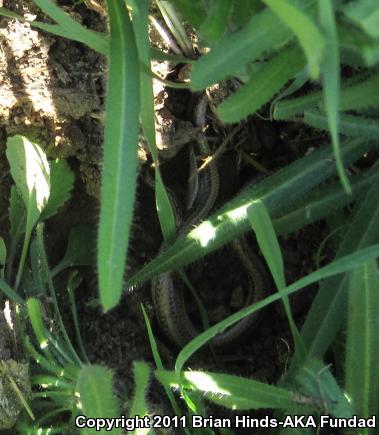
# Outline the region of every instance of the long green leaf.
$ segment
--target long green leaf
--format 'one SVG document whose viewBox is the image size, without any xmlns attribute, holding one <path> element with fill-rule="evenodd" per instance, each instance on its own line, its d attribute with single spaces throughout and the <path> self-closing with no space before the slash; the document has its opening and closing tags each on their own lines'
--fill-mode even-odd
<svg viewBox="0 0 379 435">
<path fill-rule="evenodd" d="M 347 276 L 337 276 L 322 282 L 318 293 L 307 316 L 306 320 L 302 329 L 302 334 L 310 357 L 314 356 L 318 356 L 322 357 L 334 339 L 346 318 L 347 298 Z M 379 242 L 379 205 L 378 201 L 379 193 L 379 182 L 377 181 L 369 191 L 356 214 L 354 219 L 336 255 L 336 259 L 360 249 L 365 248 L 371 244 Z"/>
<path fill-rule="evenodd" d="M 47 3 L 41 3 L 39 4 L 51 13 L 60 24 L 50 24 L 37 21 L 34 20 L 30 21 L 19 15 L 0 6 L 0 15 L 3 16 L 16 19 L 21 22 L 26 22 L 30 24 L 30 26 L 46 32 L 80 42 L 84 43 L 101 54 L 106 55 L 108 54 L 108 47 L 109 43 L 107 35 L 99 32 L 95 32 L 86 28 L 75 21 L 61 10 L 56 13 L 57 6 Z"/>
<path fill-rule="evenodd" d="M 359 116 L 347 114 L 340 114 L 340 133 L 350 137 L 358 137 L 370 140 L 377 140 L 379 137 L 379 121 L 376 119 L 371 119 Z M 327 118 L 324 113 L 314 110 L 304 112 L 304 122 L 320 130 L 328 130 L 328 123 Z"/>
<path fill-rule="evenodd" d="M 335 157 L 339 178 L 347 193 L 351 193 L 351 188 L 342 162 L 339 138 L 339 116 L 340 78 L 340 59 L 338 45 L 338 37 L 332 2 L 329 0 L 318 0 L 320 20 L 328 44 L 328 48 L 324 53 L 322 61 L 322 72 L 323 90 L 324 104 L 328 121 L 328 125 Z"/>
<path fill-rule="evenodd" d="M 98 267 L 100 294 L 101 303 L 106 311 L 118 304 L 120 298 L 127 250 L 133 211 L 136 183 L 136 163 L 139 128 L 138 122 L 140 97 L 138 57 L 132 25 L 123 0 L 108 0 L 108 9 L 110 24 L 110 57 L 104 145 L 104 160 L 102 178 L 101 203 L 98 245 Z"/>
<path fill-rule="evenodd" d="M 204 55 L 197 61 L 193 68 L 191 76 L 191 88 L 196 91 L 201 90 L 230 76 L 241 70 L 247 62 L 251 62 L 256 60 L 265 52 L 280 48 L 290 41 L 294 37 L 291 32 L 271 10 L 266 9 L 254 15 L 246 25 L 239 31 L 220 41 L 213 47 L 211 52 Z M 316 0 L 303 0 L 302 5 L 303 11 L 307 11 L 314 5 Z"/>
<path fill-rule="evenodd" d="M 259 109 L 273 97 L 297 72 L 303 68 L 305 61 L 300 50 L 291 47 L 282 50 L 265 64 L 258 72 L 252 75 L 248 82 L 241 87 L 237 92 L 219 105 L 217 111 L 222 121 L 229 123 L 236 122 L 255 112 Z"/>
<path fill-rule="evenodd" d="M 356 110 L 370 107 L 379 103 L 379 74 L 374 74 L 350 85 L 341 87 L 339 110 L 342 111 Z M 317 92 L 304 96 L 281 101 L 275 104 L 273 115 L 275 120 L 288 119 L 300 114 L 306 110 L 317 108 L 323 108 L 322 92 Z"/>
<path fill-rule="evenodd" d="M 172 240 L 176 230 L 174 214 L 165 188 L 162 180 L 158 158 L 158 153 L 155 135 L 155 124 L 154 99 L 151 75 L 146 72 L 142 72 L 140 77 L 141 95 L 141 100 L 140 117 L 143 129 L 155 166 L 155 184 L 156 206 L 160 224 L 164 238 L 167 241 Z M 149 8 L 149 0 L 140 0 L 133 10 L 133 24 L 140 61 L 146 65 L 150 65 L 150 50 L 148 18 Z"/>
<path fill-rule="evenodd" d="M 179 354 L 176 360 L 175 369 L 178 374 L 181 372 L 186 362 L 194 353 L 208 342 L 217 334 L 223 331 L 245 317 L 252 314 L 276 301 L 297 291 L 309 285 L 322 279 L 346 272 L 361 264 L 379 257 L 379 244 L 360 250 L 334 261 L 326 266 L 302 278 L 284 289 L 281 293 L 277 293 L 269 296 L 263 300 L 244 308 L 208 329 L 186 344 Z"/>
<path fill-rule="evenodd" d="M 314 222 L 324 218 L 364 195 L 373 183 L 379 183 L 379 172 L 374 167 L 366 173 L 360 174 L 352 178 L 352 195 L 348 195 L 343 189 L 340 184 L 336 182 L 331 185 L 320 188 L 311 193 L 300 203 L 294 209 L 274 220 L 273 224 L 277 235 L 284 235 L 298 230 Z"/>
<path fill-rule="evenodd" d="M 320 72 L 320 67 L 324 46 L 324 39 L 319 29 L 310 17 L 303 11 L 286 0 L 262 0 L 291 30 L 296 36 L 308 60 L 309 66 L 310 74 L 313 79 L 318 79 Z"/>
<path fill-rule="evenodd" d="M 7 256 L 7 251 L 5 243 L 3 238 L 1 236 L 0 239 L 0 278 L 3 279 L 4 279 L 4 275 L 5 267 Z"/>
<path fill-rule="evenodd" d="M 157 370 L 155 374 L 158 380 L 164 385 L 168 385 L 172 387 L 177 387 L 182 384 L 185 389 L 193 390 L 201 392 L 204 397 L 212 402 L 230 409 L 237 410 L 262 409 L 289 409 L 300 408 L 295 394 L 286 389 L 278 387 L 242 377 L 224 374 L 199 371 L 185 371 L 180 378 L 173 372 Z"/>
<path fill-rule="evenodd" d="M 249 227 L 247 210 L 254 200 L 262 199 L 274 220 L 281 215 L 298 201 L 308 192 L 327 178 L 335 173 L 335 166 L 333 162 L 331 150 L 326 146 L 295 162 L 272 176 L 245 190 L 221 209 L 192 231 L 184 238 L 177 240 L 175 244 L 162 253 L 139 271 L 126 282 L 126 287 L 130 287 L 147 280 L 158 274 L 171 270 L 176 270 L 206 255 L 247 231 Z M 353 161 L 374 144 L 354 142 L 347 144 L 343 147 L 343 154 L 346 162 Z"/>
<path fill-rule="evenodd" d="M 355 413 L 363 418 L 368 418 L 377 413 L 379 401 L 379 376 L 378 372 L 379 344 L 378 338 L 379 324 L 378 308 L 379 304 L 379 277 L 376 261 L 371 261 L 355 269 L 351 273 L 349 286 L 348 317 L 347 329 L 345 382 L 346 390 L 352 401 Z M 374 433 L 368 429 L 362 431 L 363 434 Z"/>
<path fill-rule="evenodd" d="M 164 368 L 159 352 L 157 345 L 151 326 L 150 321 L 144 308 L 142 304 L 141 307 L 145 322 L 147 330 L 150 346 L 153 356 L 156 367 L 160 370 L 164 370 Z M 176 416 L 181 416 L 181 411 L 177 403 L 174 395 L 170 389 L 164 386 L 165 391 L 168 398 L 170 402 L 174 412 Z"/>
</svg>

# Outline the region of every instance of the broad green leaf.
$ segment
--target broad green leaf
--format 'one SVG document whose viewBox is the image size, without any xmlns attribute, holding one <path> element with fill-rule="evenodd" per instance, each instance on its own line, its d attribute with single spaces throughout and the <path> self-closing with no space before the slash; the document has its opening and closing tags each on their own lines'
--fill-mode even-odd
<svg viewBox="0 0 379 435">
<path fill-rule="evenodd" d="M 301 51 L 295 48 L 291 47 L 282 50 L 266 63 L 259 71 L 252 75 L 248 82 L 243 85 L 238 91 L 219 105 L 217 109 L 217 113 L 223 122 L 231 123 L 236 122 L 257 111 L 266 103 L 293 77 L 303 68 L 305 61 Z"/>
<path fill-rule="evenodd" d="M 331 137 L 338 174 L 342 184 L 347 193 L 351 193 L 351 188 L 342 162 L 339 138 L 339 112 L 340 82 L 340 60 L 338 44 L 338 38 L 333 6 L 331 0 L 318 0 L 320 20 L 321 25 L 328 43 L 328 47 L 323 56 L 321 68 L 322 72 L 323 91 L 324 105 L 327 116 L 329 131 Z"/>
<path fill-rule="evenodd" d="M 379 243 L 360 250 L 332 262 L 320 269 L 304 277 L 287 287 L 280 293 L 273 294 L 258 302 L 244 308 L 237 312 L 203 332 L 186 344 L 179 354 L 176 360 L 175 369 L 178 375 L 182 370 L 187 360 L 199 349 L 212 339 L 216 335 L 245 317 L 252 314 L 278 300 L 322 279 L 346 272 L 368 261 L 379 257 Z"/>
<path fill-rule="evenodd" d="M 26 223 L 24 241 L 15 282 L 15 290 L 17 290 L 21 281 L 24 266 L 27 255 L 31 234 L 35 225 L 40 217 L 42 211 L 46 205 L 50 194 L 50 169 L 45 154 L 38 145 L 31 142 L 26 138 L 19 135 L 8 137 L 6 154 L 10 165 L 10 170 L 13 178 L 25 204 L 26 208 Z"/>
<path fill-rule="evenodd" d="M 344 111 L 356 110 L 371 107 L 379 103 L 379 74 L 375 74 L 353 83 L 349 80 L 349 85 L 341 88 L 339 110 Z M 323 108 L 322 92 L 316 92 L 305 96 L 281 101 L 274 106 L 274 119 L 278 120 L 291 118 L 307 110 L 315 108 Z"/>
<path fill-rule="evenodd" d="M 0 237 L 0 278 L 4 280 L 4 276 L 5 268 L 7 257 L 7 251 L 5 243 L 2 237 Z"/>
<path fill-rule="evenodd" d="M 341 114 L 339 118 L 339 129 L 341 134 L 351 137 L 358 137 L 370 140 L 377 140 L 379 137 L 379 121 L 376 119 L 371 119 L 359 116 L 347 114 Z M 328 125 L 327 118 L 324 113 L 314 110 L 304 112 L 304 122 L 320 130 L 328 130 Z"/>
<path fill-rule="evenodd" d="M 139 130 L 140 89 L 139 74 L 139 63 L 135 39 L 129 15 L 122 0 L 107 0 L 110 26 L 110 52 L 104 146 L 104 158 L 102 178 L 100 221 L 98 236 L 98 272 L 101 303 L 106 311 L 116 306 L 120 298 L 130 232 L 130 225 L 132 221 L 136 184 L 137 149 Z"/>
<path fill-rule="evenodd" d="M 286 0 L 263 0 L 264 3 L 275 13 L 296 36 L 307 58 L 309 66 L 310 74 L 313 79 L 318 79 L 320 72 L 320 65 L 323 53 L 324 45 L 324 39 L 319 29 L 309 16 L 299 8 L 291 4 L 291 2 Z"/>
<path fill-rule="evenodd" d="M 307 193 L 330 176 L 335 175 L 335 166 L 333 162 L 331 150 L 324 147 L 295 162 L 273 175 L 241 192 L 240 194 L 196 228 L 188 233 L 186 237 L 180 239 L 145 266 L 126 282 L 127 288 L 150 279 L 157 274 L 163 273 L 170 270 L 177 270 L 219 248 L 245 232 L 249 229 L 247 210 L 254 200 L 261 199 L 274 220 L 296 204 Z M 344 143 L 343 149 L 343 156 L 346 162 L 352 162 L 369 149 L 376 145 L 363 142 Z"/>
<path fill-rule="evenodd" d="M 338 418 L 348 418 L 352 417 L 354 413 L 350 402 L 332 374 L 328 366 L 324 364 L 321 360 L 315 359 L 310 359 L 302 366 L 297 375 L 295 380 L 296 386 L 296 390 L 305 396 L 310 398 L 313 402 L 314 406 L 322 410 L 322 414 L 329 414 Z"/>
<path fill-rule="evenodd" d="M 45 154 L 38 145 L 31 142 L 26 138 L 19 135 L 8 137 L 6 154 L 9 162 L 12 176 L 21 194 L 23 200 L 27 209 L 27 231 L 31 231 L 38 220 L 41 213 L 47 202 L 50 192 L 50 169 Z"/>
<path fill-rule="evenodd" d="M 177 387 L 182 384 L 184 389 L 194 390 L 201 392 L 204 397 L 212 402 L 233 410 L 266 409 L 292 409 L 300 408 L 295 394 L 289 390 L 242 377 L 218 373 L 214 373 L 201 371 L 185 371 L 179 378 L 176 372 L 172 372 L 157 370 L 155 374 L 158 380 L 164 385 L 173 387 Z"/>
<path fill-rule="evenodd" d="M 230 76 L 241 70 L 247 62 L 251 62 L 257 60 L 266 52 L 282 47 L 292 39 L 293 35 L 290 31 L 273 12 L 268 9 L 264 9 L 253 16 L 247 24 L 239 31 L 234 33 L 227 38 L 221 40 L 212 48 L 211 52 L 204 55 L 195 63 L 191 76 L 191 88 L 196 91 L 201 90 Z M 314 6 L 316 0 L 303 0 L 301 9 L 305 12 Z"/>
<path fill-rule="evenodd" d="M 96 263 L 96 256 L 95 252 L 96 246 L 96 231 L 93 226 L 86 224 L 79 224 L 71 229 L 64 258 L 51 270 L 51 275 L 54 277 L 63 270 L 69 267 L 86 266 L 94 266 Z"/>
<path fill-rule="evenodd" d="M 82 367 L 79 373 L 75 391 L 75 395 L 77 399 L 76 405 L 80 414 L 84 415 L 88 418 L 110 418 L 115 419 L 120 416 L 119 406 L 113 391 L 113 379 L 112 372 L 107 368 L 97 365 L 87 365 Z M 121 434 L 120 428 L 114 428 L 108 432 L 105 427 L 100 427 L 98 431 L 96 428 L 83 428 L 80 432 L 87 435 L 112 433 L 113 434 Z"/>
<path fill-rule="evenodd" d="M 302 329 L 302 334 L 308 351 L 309 357 L 322 357 L 331 344 L 346 318 L 347 304 L 347 275 L 334 277 L 321 283 L 319 292 L 315 298 Z M 379 242 L 379 204 L 378 200 L 379 194 L 379 183 L 377 180 L 367 193 L 356 214 L 353 221 L 340 246 L 336 255 L 337 259 L 358 250 Z"/>
<path fill-rule="evenodd" d="M 349 283 L 348 312 L 348 318 L 346 336 L 346 357 L 345 380 L 346 391 L 352 402 L 354 413 L 363 418 L 368 418 L 377 413 L 379 401 L 379 376 L 378 372 L 379 344 L 378 340 L 379 322 L 378 310 L 379 304 L 379 283 L 378 266 L 374 260 L 358 267 L 351 272 Z M 363 434 L 374 433 L 370 430 L 362 430 Z"/>
<path fill-rule="evenodd" d="M 147 415 L 148 415 L 149 411 L 146 399 L 150 378 L 150 368 L 147 363 L 143 362 L 134 361 L 133 366 L 134 377 L 135 387 L 135 392 L 130 411 L 129 418 L 135 418 L 138 416 L 142 418 Z M 146 434 L 150 432 L 150 428 L 140 428 L 135 430 L 135 435 L 141 435 Z"/>
<path fill-rule="evenodd" d="M 74 184 L 75 178 L 72 171 L 65 160 L 58 160 L 50 162 L 50 184 L 51 186 L 49 199 L 41 215 L 41 219 L 44 220 L 54 215 L 63 204 L 69 200 Z"/>
<path fill-rule="evenodd" d="M 379 6 L 377 0 L 360 0 L 356 1 L 352 1 L 344 8 L 344 12 L 347 17 L 356 24 L 361 27 L 371 36 L 375 38 L 379 38 Z"/>
</svg>

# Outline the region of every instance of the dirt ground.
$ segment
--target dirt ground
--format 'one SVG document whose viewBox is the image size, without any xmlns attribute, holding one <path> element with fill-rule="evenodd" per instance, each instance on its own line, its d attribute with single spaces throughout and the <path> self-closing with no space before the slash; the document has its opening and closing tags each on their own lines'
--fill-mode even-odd
<svg viewBox="0 0 379 435">
<path fill-rule="evenodd" d="M 97 222 L 100 183 L 103 128 L 101 120 L 104 104 L 106 69 L 106 59 L 81 44 L 35 31 L 27 24 L 0 18 L 0 172 L 2 179 L 0 186 L 0 210 L 7 210 L 11 180 L 5 156 L 6 137 L 13 134 L 23 134 L 42 145 L 50 158 L 66 158 L 76 175 L 76 182 L 72 200 L 46 225 L 49 259 L 52 265 L 62 257 L 70 228 L 79 222 Z M 130 391 L 133 386 L 131 364 L 136 360 L 153 361 L 140 308 L 141 301 L 150 315 L 166 367 L 171 368 L 178 351 L 161 334 L 156 323 L 148 284 L 126 294 L 118 308 L 105 315 L 96 305 L 97 291 L 95 271 L 83 267 L 82 273 L 84 280 L 78 292 L 79 319 L 83 337 L 91 362 L 105 364 L 116 372 L 118 385 Z M 318 133 L 295 124 L 275 123 L 255 115 L 242 124 L 240 130 L 218 163 L 224 192 L 222 202 L 235 193 L 250 179 L 264 176 L 289 163 L 320 143 L 323 138 Z M 272 383 L 276 382 L 284 372 L 293 349 L 282 305 L 278 304 L 264 311 L 258 324 L 244 342 L 214 359 L 208 351 L 199 352 L 190 362 L 190 367 L 237 374 Z M 166 183 L 184 200 L 187 182 L 188 164 L 186 149 L 172 151 L 169 142 L 175 147 L 179 137 L 188 134 L 189 117 L 186 109 L 192 97 L 188 91 L 161 90 L 157 97 L 157 115 L 160 140 L 165 149 L 161 152 L 164 163 L 162 168 Z M 136 270 L 158 252 L 162 239 L 154 205 L 154 194 L 147 181 L 152 173 L 150 156 L 141 152 L 139 179 L 132 242 L 129 252 L 128 273 Z M 313 255 L 326 234 L 323 224 L 317 224 L 281 240 L 287 281 L 291 282 L 311 271 L 315 265 Z M 204 276 L 201 292 L 205 297 L 206 307 L 220 307 L 220 294 L 227 291 L 227 287 L 238 293 L 238 283 L 232 281 L 225 287 L 223 271 L 228 270 L 232 276 L 241 276 L 238 262 L 229 262 L 226 247 L 194 266 L 192 274 L 195 281 Z M 103 17 L 83 4 L 73 7 L 71 1 L 60 1 L 61 5 L 79 21 L 97 30 L 107 30 Z M 43 21 L 47 19 L 27 1 L 0 0 L 0 5 Z M 292 300 L 296 318 L 300 325 L 311 300 L 312 288 Z M 220 144 L 231 128 L 213 122 L 208 134 L 216 146 Z M 154 382 L 151 386 L 150 400 L 153 406 L 160 406 L 162 389 Z M 2 212 L 0 219 L 0 234 L 6 239 L 8 230 L 7 213 Z M 70 329 L 69 308 L 62 297 L 61 303 L 68 309 L 64 316 Z"/>
</svg>

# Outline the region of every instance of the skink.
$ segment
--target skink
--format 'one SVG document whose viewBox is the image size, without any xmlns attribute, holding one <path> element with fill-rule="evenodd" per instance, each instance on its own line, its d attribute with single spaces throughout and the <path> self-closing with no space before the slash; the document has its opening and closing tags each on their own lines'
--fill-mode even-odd
<svg viewBox="0 0 379 435">
<path fill-rule="evenodd" d="M 160 275 L 154 278 L 151 285 L 153 303 L 158 322 L 163 331 L 170 341 L 179 347 L 183 347 L 186 343 L 195 337 L 199 332 L 188 316 L 184 298 L 183 282 L 178 273 L 172 271 Z M 196 225 L 206 218 L 213 207 L 218 195 L 219 187 L 219 175 L 216 165 L 212 162 L 207 165 L 198 174 L 196 193 L 193 197 L 192 205 L 178 231 L 178 237 L 184 237 Z M 268 280 L 267 273 L 258 255 L 250 249 L 243 237 L 232 242 L 232 246 L 239 257 L 248 275 L 250 286 L 249 293 L 246 304 L 250 304 L 263 298 L 268 289 Z M 233 326 L 213 338 L 211 344 L 216 347 L 228 347 L 238 343 L 249 332 L 258 317 L 254 314 L 243 319 Z M 210 155 L 209 145 L 203 135 L 199 140 L 197 145 L 201 154 Z M 163 244 L 160 251 L 165 249 L 167 245 Z"/>
</svg>

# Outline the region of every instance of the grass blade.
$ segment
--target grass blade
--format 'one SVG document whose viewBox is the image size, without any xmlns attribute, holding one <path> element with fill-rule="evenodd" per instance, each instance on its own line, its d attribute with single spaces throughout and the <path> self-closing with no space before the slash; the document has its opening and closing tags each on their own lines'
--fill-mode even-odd
<svg viewBox="0 0 379 435">
<path fill-rule="evenodd" d="M 102 181 L 100 218 L 98 237 L 98 266 L 100 297 L 104 309 L 108 310 L 116 306 L 120 298 L 127 250 L 129 239 L 130 225 L 132 220 L 136 183 L 136 164 L 139 127 L 138 121 L 140 96 L 139 87 L 139 64 L 135 40 L 132 25 L 123 0 L 108 0 L 108 9 L 110 24 L 110 53 L 104 148 L 104 157 Z"/>
<path fill-rule="evenodd" d="M 306 13 L 286 0 L 262 0 L 285 24 L 296 36 L 308 60 L 310 75 L 313 79 L 318 79 L 320 72 L 320 67 L 324 46 L 324 39 L 319 29 Z"/>
<path fill-rule="evenodd" d="M 282 50 L 265 64 L 257 73 L 253 74 L 249 81 L 245 84 L 233 95 L 219 105 L 217 111 L 220 118 L 223 122 L 230 123 L 236 122 L 257 111 L 275 95 L 297 72 L 303 68 L 305 61 L 300 51 L 295 48 L 291 47 Z"/>
<path fill-rule="evenodd" d="M 338 276 L 323 282 L 308 314 L 302 330 L 302 334 L 310 357 L 315 356 L 322 357 L 334 339 L 342 324 L 346 318 L 347 296 L 347 276 Z M 379 204 L 377 200 L 379 196 L 379 183 L 375 183 L 370 189 L 358 210 L 343 241 L 338 250 L 335 258 L 339 258 L 356 250 L 364 248 L 371 244 L 379 242 Z"/>
<path fill-rule="evenodd" d="M 322 70 L 323 92 L 324 104 L 327 116 L 329 130 L 332 142 L 338 174 L 342 184 L 347 193 L 351 194 L 351 188 L 342 162 L 339 138 L 339 112 L 340 82 L 340 61 L 337 31 L 332 2 L 329 0 L 318 0 L 320 20 L 328 44 L 328 48 L 324 53 L 322 61 Z"/>
<path fill-rule="evenodd" d="M 348 318 L 347 328 L 346 361 L 345 381 L 346 391 L 352 400 L 355 414 L 367 419 L 378 412 L 379 378 L 377 367 L 379 355 L 379 344 L 378 340 L 379 322 L 378 310 L 379 302 L 379 278 L 376 261 L 373 261 L 362 265 L 351 272 L 349 287 Z M 369 429 L 362 430 L 362 434 L 374 433 Z"/>
<path fill-rule="evenodd" d="M 156 205 L 158 216 L 164 239 L 168 241 L 172 240 L 176 232 L 174 214 L 169 199 L 168 195 L 162 180 L 158 158 L 158 152 L 156 143 L 155 130 L 154 96 L 153 97 L 152 79 L 151 75 L 143 71 L 140 77 L 141 95 L 141 104 L 140 117 L 143 129 L 155 166 L 155 185 Z M 139 58 L 142 63 L 146 65 L 150 65 L 150 47 L 148 30 L 149 28 L 148 24 L 149 0 L 142 0 L 138 2 L 138 6 L 133 9 L 133 23 L 138 51 Z"/>
<path fill-rule="evenodd" d="M 4 276 L 6 260 L 7 260 L 7 251 L 5 243 L 3 238 L 1 236 L 0 238 L 0 278 L 4 280 Z"/>
<path fill-rule="evenodd" d="M 85 44 L 94 50 L 102 54 L 106 54 L 108 51 L 108 40 L 106 36 L 97 32 L 91 30 L 78 23 L 59 7 L 51 0 L 33 0 L 36 5 L 45 13 L 58 23 L 58 27 L 60 32 L 60 36 L 64 36 L 70 39 L 72 39 Z M 48 27 L 46 31 L 51 31 L 52 27 Z"/>
<path fill-rule="evenodd" d="M 278 291 L 280 295 L 282 290 L 286 287 L 283 258 L 279 244 L 272 223 L 269 213 L 261 200 L 257 200 L 249 207 L 247 212 L 249 221 L 255 233 L 261 251 L 268 265 Z M 291 309 L 288 296 L 283 296 L 282 299 L 292 335 L 296 348 L 301 356 L 305 353 L 305 348 L 294 320 Z"/>
<path fill-rule="evenodd" d="M 144 308 L 142 304 L 141 307 L 145 322 L 148 334 L 150 345 L 152 352 L 155 364 L 159 371 L 163 371 L 164 367 L 160 356 L 154 335 L 151 326 L 150 321 Z M 165 392 L 170 402 L 175 415 L 180 416 L 182 415 L 181 411 L 176 401 L 175 397 L 171 391 L 168 387 L 164 385 Z"/>
</svg>

